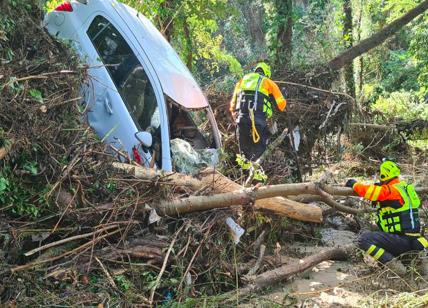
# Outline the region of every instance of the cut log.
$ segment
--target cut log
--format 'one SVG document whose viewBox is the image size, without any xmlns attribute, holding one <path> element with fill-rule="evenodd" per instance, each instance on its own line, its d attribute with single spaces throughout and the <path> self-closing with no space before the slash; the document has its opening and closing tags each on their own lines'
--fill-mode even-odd
<svg viewBox="0 0 428 308">
<path fill-rule="evenodd" d="M 274 285 L 289 278 L 294 275 L 303 272 L 324 261 L 331 260 L 345 260 L 349 251 L 352 247 L 347 247 L 327 249 L 313 255 L 304 258 L 296 262 L 291 263 L 263 273 L 253 277 L 251 282 L 244 287 L 230 293 L 230 297 L 233 298 L 237 291 L 238 291 L 240 297 L 248 294 L 252 292 L 260 290 L 266 287 Z"/>
<path fill-rule="evenodd" d="M 303 221 L 321 223 L 322 221 L 322 209 L 315 205 L 301 203 L 281 197 L 273 197 L 260 200 L 256 200 L 254 205 L 255 209 L 262 209 L 284 216 Z M 212 168 L 208 168 L 201 171 L 199 175 L 204 186 L 208 186 L 212 188 L 214 193 L 220 193 L 231 192 L 243 189 L 243 186 L 231 180 Z"/>
<path fill-rule="evenodd" d="M 176 216 L 182 214 L 201 211 L 205 211 L 217 208 L 224 208 L 236 205 L 245 205 L 252 204 L 256 201 L 259 201 L 253 206 L 257 209 L 266 209 L 274 211 L 276 213 L 281 213 L 289 217 L 305 221 L 318 222 L 322 222 L 322 212 L 320 208 L 314 205 L 301 203 L 285 198 L 273 200 L 273 202 L 268 202 L 271 200 L 259 200 L 277 196 L 304 193 L 314 185 L 313 183 L 302 183 L 300 184 L 286 184 L 261 187 L 256 190 L 247 189 L 226 193 L 217 194 L 212 196 L 193 196 L 186 198 L 170 201 L 165 201 L 155 206 L 162 215 L 171 216 Z M 340 204 L 336 202 L 332 199 L 328 199 L 328 204 L 333 206 L 338 210 L 349 213 L 356 214 L 368 212 L 372 212 L 372 209 L 367 210 L 363 209 L 353 209 Z"/>
</svg>

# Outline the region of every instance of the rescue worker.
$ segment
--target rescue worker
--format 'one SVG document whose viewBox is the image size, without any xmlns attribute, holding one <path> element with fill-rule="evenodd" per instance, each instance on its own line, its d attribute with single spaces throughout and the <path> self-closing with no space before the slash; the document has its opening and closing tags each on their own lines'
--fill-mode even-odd
<svg viewBox="0 0 428 308">
<path fill-rule="evenodd" d="M 271 70 L 268 64 L 261 62 L 255 66 L 254 72 L 244 75 L 242 79 L 237 82 L 230 104 L 230 111 L 237 126 L 236 130 L 238 139 L 240 153 L 245 155 L 248 160 L 257 160 L 265 150 L 268 142 L 269 132 L 267 121 L 272 117 L 274 103 L 280 111 L 284 111 L 286 106 L 286 102 L 277 84 L 270 79 L 271 74 Z"/>
<path fill-rule="evenodd" d="M 406 274 L 406 269 L 400 261 L 394 258 L 404 253 L 411 251 L 426 251 L 428 247 L 428 241 L 420 232 L 420 224 L 418 212 L 421 202 L 413 186 L 399 179 L 400 173 L 399 167 L 393 162 L 389 160 L 385 160 L 380 166 L 380 183 L 365 185 L 353 179 L 349 179 L 344 186 L 352 188 L 359 196 L 371 201 L 377 210 L 377 217 L 376 221 L 380 231 L 369 232 L 365 232 L 360 235 L 358 239 L 358 246 L 368 254 L 381 263 L 385 264 L 397 274 L 402 275 Z M 421 274 L 426 275 L 428 270 L 428 263 L 426 257 L 426 253 L 424 253 L 420 266 Z"/>
</svg>

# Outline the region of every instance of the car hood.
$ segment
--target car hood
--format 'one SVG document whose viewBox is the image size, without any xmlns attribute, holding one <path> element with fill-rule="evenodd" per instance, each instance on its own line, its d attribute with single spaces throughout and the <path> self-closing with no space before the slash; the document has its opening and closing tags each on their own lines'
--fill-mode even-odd
<svg viewBox="0 0 428 308">
<path fill-rule="evenodd" d="M 149 59 L 159 79 L 165 94 L 182 106 L 191 109 L 208 107 L 208 102 L 199 86 L 188 69 L 181 60 L 176 52 L 162 35 L 150 21 L 143 15 L 132 8 L 122 4 L 117 4 L 115 9 L 131 30 L 144 28 L 144 32 L 131 31 L 139 43 Z"/>
</svg>

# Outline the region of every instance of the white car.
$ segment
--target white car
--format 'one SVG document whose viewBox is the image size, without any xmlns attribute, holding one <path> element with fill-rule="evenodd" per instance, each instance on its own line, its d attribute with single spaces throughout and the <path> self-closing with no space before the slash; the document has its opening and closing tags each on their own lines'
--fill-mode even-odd
<svg viewBox="0 0 428 308">
<path fill-rule="evenodd" d="M 180 138 L 189 142 L 194 149 L 219 148 L 221 144 L 219 131 L 212 111 L 205 96 L 187 68 L 167 41 L 148 19 L 132 8 L 114 0 L 81 0 L 65 2 L 52 11 L 46 14 L 43 24 L 51 35 L 69 41 L 81 57 L 89 66 L 89 82 L 83 86 L 84 99 L 88 109 L 88 122 L 98 135 L 109 143 L 113 149 L 121 150 L 137 161 L 148 166 L 155 166 L 167 171 L 172 170 L 172 165 L 170 141 L 175 138 Z"/>
</svg>

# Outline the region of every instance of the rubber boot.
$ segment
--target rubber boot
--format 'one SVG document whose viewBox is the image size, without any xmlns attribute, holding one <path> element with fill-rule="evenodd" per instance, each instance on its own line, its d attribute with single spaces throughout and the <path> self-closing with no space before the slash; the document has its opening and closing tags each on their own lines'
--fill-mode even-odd
<svg viewBox="0 0 428 308">
<path fill-rule="evenodd" d="M 385 264 L 385 266 L 395 274 L 399 276 L 404 276 L 406 273 L 406 267 L 399 261 L 400 260 L 394 259 Z"/>
</svg>

